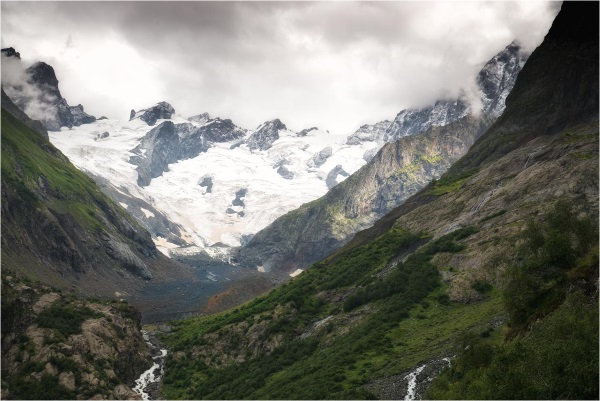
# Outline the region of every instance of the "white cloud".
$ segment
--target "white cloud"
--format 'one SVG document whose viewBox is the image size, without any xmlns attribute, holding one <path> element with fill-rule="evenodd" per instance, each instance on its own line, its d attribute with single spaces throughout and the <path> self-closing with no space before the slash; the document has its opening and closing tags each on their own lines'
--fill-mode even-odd
<svg viewBox="0 0 600 401">
<path fill-rule="evenodd" d="M 212 115 L 230 118 L 243 127 L 254 128 L 265 120 L 277 117 L 296 130 L 316 125 L 336 132 L 349 133 L 362 124 L 392 118 L 403 108 L 430 102 L 444 95 L 454 95 L 469 86 L 482 64 L 516 38 L 531 49 L 540 43 L 558 10 L 556 3 L 526 2 L 314 2 L 290 3 L 252 2 L 236 3 L 192 2 L 170 3 L 164 2 L 2 3 L 2 46 L 14 46 L 26 61 L 44 60 L 55 67 L 63 96 L 72 104 L 82 103 L 90 114 L 127 118 L 131 108 L 139 109 L 163 100 L 170 102 L 179 113 L 187 116 L 207 111 Z"/>
</svg>

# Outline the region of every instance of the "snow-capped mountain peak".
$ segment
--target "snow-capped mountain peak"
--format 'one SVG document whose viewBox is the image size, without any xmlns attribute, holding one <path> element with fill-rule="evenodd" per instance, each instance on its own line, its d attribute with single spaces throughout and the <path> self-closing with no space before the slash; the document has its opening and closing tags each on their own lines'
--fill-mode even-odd
<svg viewBox="0 0 600 401">
<path fill-rule="evenodd" d="M 149 108 L 143 109 L 136 112 L 132 108 L 130 115 L 130 121 L 134 119 L 139 119 L 145 122 L 150 126 L 156 125 L 157 120 L 162 119 L 170 119 L 175 112 L 175 110 L 169 103 L 162 101 Z"/>
<path fill-rule="evenodd" d="M 78 166 L 103 182 L 105 191 L 127 207 L 131 214 L 149 229 L 160 247 L 174 247 L 185 244 L 193 244 L 209 253 L 222 256 L 224 245 L 231 247 L 243 245 L 256 233 L 284 214 L 323 195 L 370 160 L 386 141 L 393 141 L 402 136 L 418 134 L 433 126 L 441 126 L 457 120 L 469 113 L 473 106 L 464 95 L 454 99 L 442 99 L 425 108 L 401 110 L 395 119 L 362 126 L 349 136 L 335 135 L 315 127 L 293 133 L 279 118 L 267 121 L 252 131 L 237 126 L 232 120 L 201 114 L 186 119 L 176 114 L 172 106 L 164 102 L 134 113 L 130 121 L 104 120 L 50 135 L 51 141 Z M 503 102 L 526 57 L 515 45 L 511 45 L 484 66 L 478 78 L 482 95 L 492 100 L 481 99 L 485 112 L 495 116 L 503 107 Z"/>
</svg>

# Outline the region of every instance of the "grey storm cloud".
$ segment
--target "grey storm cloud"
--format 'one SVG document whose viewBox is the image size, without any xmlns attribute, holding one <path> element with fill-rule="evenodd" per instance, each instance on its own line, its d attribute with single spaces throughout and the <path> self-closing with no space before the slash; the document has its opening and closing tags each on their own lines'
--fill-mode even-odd
<svg viewBox="0 0 600 401">
<path fill-rule="evenodd" d="M 515 39 L 531 50 L 541 42 L 561 3 L 541 2 L 193 2 L 2 2 L 2 47 L 12 46 L 21 52 L 24 61 L 44 60 L 55 67 L 63 95 L 73 104 L 81 103 L 93 114 L 125 119 L 131 108 L 142 108 L 162 100 L 168 101 L 184 116 L 208 111 L 212 115 L 226 117 L 247 128 L 253 128 L 267 119 L 278 118 L 296 130 L 315 125 L 341 133 L 349 133 L 360 125 L 393 118 L 402 108 L 423 105 L 443 96 L 450 96 L 472 86 L 475 74 L 486 61 Z"/>
</svg>

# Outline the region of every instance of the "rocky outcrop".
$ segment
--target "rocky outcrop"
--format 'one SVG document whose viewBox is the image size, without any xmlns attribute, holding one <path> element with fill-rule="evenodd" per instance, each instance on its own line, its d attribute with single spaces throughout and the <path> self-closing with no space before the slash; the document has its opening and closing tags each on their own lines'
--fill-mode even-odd
<svg viewBox="0 0 600 401">
<path fill-rule="evenodd" d="M 168 169 L 168 164 L 173 163 L 179 159 L 180 153 L 180 142 L 179 131 L 185 130 L 189 131 L 194 127 L 190 124 L 180 124 L 176 125 L 170 121 L 165 121 L 150 131 L 142 139 L 137 147 L 131 151 L 135 155 L 130 158 L 129 162 L 137 166 L 138 176 L 138 185 L 142 186 L 146 186 L 150 184 L 151 179 L 159 176 Z M 197 149 L 199 153 L 208 149 L 208 144 L 200 142 Z"/>
<path fill-rule="evenodd" d="M 209 121 L 210 120 L 210 116 L 209 113 L 205 112 L 200 114 L 189 117 L 188 119 L 190 122 L 194 122 L 199 124 L 203 124 Z"/>
<path fill-rule="evenodd" d="M 314 130 L 318 130 L 318 128 L 316 127 L 312 127 L 310 128 L 304 129 L 297 133 L 298 138 L 299 137 L 303 137 L 307 135 L 310 132 Z"/>
<path fill-rule="evenodd" d="M 170 119 L 175 112 L 175 109 L 168 103 L 163 101 L 158 103 L 150 108 L 140 110 L 136 113 L 132 108 L 130 115 L 130 121 L 137 118 L 145 122 L 150 126 L 155 125 L 158 119 Z"/>
<path fill-rule="evenodd" d="M 84 107 L 80 104 L 76 106 L 70 106 L 70 110 L 73 120 L 73 125 L 78 126 L 84 124 L 92 123 L 97 120 L 95 117 L 88 114 L 84 112 Z"/>
<path fill-rule="evenodd" d="M 332 148 L 329 146 L 316 153 L 312 159 L 312 163 L 315 167 L 319 167 L 323 165 L 327 160 L 327 159 L 333 155 Z"/>
<path fill-rule="evenodd" d="M 373 126 L 364 126 L 348 139 L 355 142 L 367 139 L 372 140 L 380 137 L 381 127 L 387 125 L 383 138 L 383 142 L 391 142 L 405 136 L 417 134 L 435 126 L 443 126 L 464 117 L 469 113 L 478 114 L 480 108 L 483 113 L 492 118 L 500 117 L 505 106 L 505 100 L 514 85 L 516 79 L 528 56 L 514 41 L 486 63 L 477 76 L 476 81 L 479 91 L 477 101 L 473 102 L 464 94 L 455 99 L 443 99 L 436 101 L 433 105 L 418 109 L 410 109 L 402 110 L 391 123 L 386 121 L 378 123 Z"/>
<path fill-rule="evenodd" d="M 229 119 L 224 119 L 216 118 L 206 122 L 203 126 L 199 127 L 196 132 L 204 137 L 208 141 L 217 143 L 224 142 L 228 142 L 242 138 L 246 133 L 247 131 L 237 126 Z"/>
<path fill-rule="evenodd" d="M 1 49 L 1 53 L 3 56 L 10 57 L 15 57 L 16 59 L 20 59 L 20 53 L 16 51 L 13 47 L 8 47 L 10 48 L 3 48 Z"/>
<path fill-rule="evenodd" d="M 148 280 L 152 279 L 152 275 L 142 260 L 124 243 L 118 240 L 114 237 L 105 232 L 101 234 L 101 238 L 105 243 L 104 247 L 107 254 L 133 273 L 138 276 Z"/>
<path fill-rule="evenodd" d="M 505 101 L 529 55 L 524 53 L 518 44 L 513 42 L 502 51 L 489 61 L 485 65 L 478 75 L 477 80 L 477 84 L 481 92 L 480 97 L 482 104 L 482 109 L 485 114 L 495 118 L 499 117 L 505 109 Z"/>
<path fill-rule="evenodd" d="M 384 137 L 384 142 L 391 142 L 405 136 L 417 134 L 426 130 L 433 126 L 444 126 L 465 116 L 469 113 L 469 105 L 464 97 L 456 100 L 437 100 L 434 105 L 420 109 L 412 109 L 402 110 L 391 123 L 386 130 Z"/>
<path fill-rule="evenodd" d="M 325 181 L 328 188 L 329 190 L 338 184 L 338 177 L 343 177 L 342 179 L 349 176 L 349 174 L 345 171 L 341 165 L 336 165 L 328 174 Z"/>
<path fill-rule="evenodd" d="M 357 145 L 364 142 L 373 142 L 382 143 L 386 132 L 391 123 L 390 121 L 385 120 L 372 125 L 366 124 L 362 126 L 356 131 L 348 137 L 346 143 L 349 145 Z"/>
<path fill-rule="evenodd" d="M 262 124 L 250 135 L 246 141 L 246 144 L 250 150 L 268 150 L 276 140 L 279 139 L 279 131 L 287 129 L 285 125 L 278 119 L 276 119 Z"/>
<path fill-rule="evenodd" d="M 246 131 L 233 124 L 231 120 L 223 120 L 216 118 L 199 127 L 195 127 L 191 123 L 175 124 L 171 121 L 166 121 L 149 131 L 142 139 L 137 147 L 132 150 L 133 155 L 128 162 L 138 166 L 138 186 L 148 186 L 153 178 L 161 176 L 163 172 L 168 171 L 168 165 L 177 161 L 193 158 L 206 151 L 210 148 L 212 143 L 227 142 L 242 138 Z"/>
<path fill-rule="evenodd" d="M 62 127 L 71 127 L 93 122 L 97 119 L 83 111 L 83 106 L 69 106 L 66 100 L 62 97 L 58 85 L 58 81 L 53 67 L 43 62 L 38 62 L 23 71 L 21 81 L 7 83 L 5 88 L 9 97 L 19 108 L 40 121 L 47 130 L 58 131 Z M 2 56 L 18 59 L 20 69 L 20 60 L 19 53 L 12 48 L 2 50 Z"/>
<path fill-rule="evenodd" d="M 103 303 L 81 300 L 57 292 L 48 287 L 33 283 L 26 283 L 3 270 L 2 289 L 2 356 L 3 376 L 2 399 L 36 399 L 40 397 L 50 399 L 88 399 L 92 398 L 109 399 L 142 399 L 130 388 L 134 380 L 151 365 L 151 356 L 140 331 L 140 314 L 124 302 L 116 301 Z"/>
</svg>

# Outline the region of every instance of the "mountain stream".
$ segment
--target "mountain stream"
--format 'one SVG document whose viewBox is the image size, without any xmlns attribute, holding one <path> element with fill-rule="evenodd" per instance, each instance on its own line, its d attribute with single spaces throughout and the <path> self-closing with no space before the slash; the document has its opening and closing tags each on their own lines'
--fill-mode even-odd
<svg viewBox="0 0 600 401">
<path fill-rule="evenodd" d="M 153 364 L 149 369 L 142 373 L 135 383 L 133 390 L 142 396 L 143 400 L 159 399 L 159 384 L 164 374 L 164 364 L 167 353 L 166 349 L 160 347 L 155 338 L 146 331 L 142 329 L 142 334 L 144 339 L 148 345 L 153 356 Z"/>
</svg>

